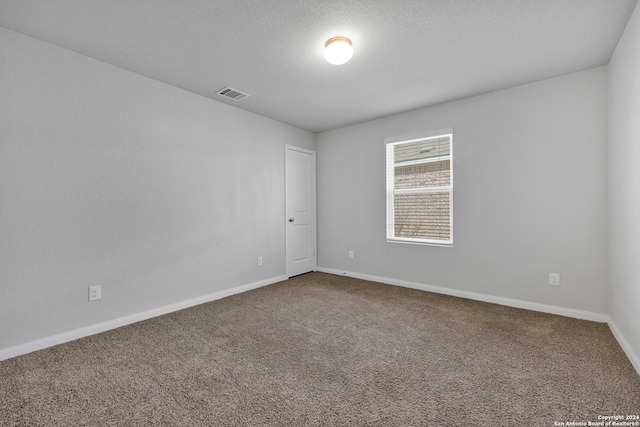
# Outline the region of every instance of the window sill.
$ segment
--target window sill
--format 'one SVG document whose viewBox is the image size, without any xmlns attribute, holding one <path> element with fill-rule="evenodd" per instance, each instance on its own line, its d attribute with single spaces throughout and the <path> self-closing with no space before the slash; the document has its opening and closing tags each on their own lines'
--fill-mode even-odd
<svg viewBox="0 0 640 427">
<path fill-rule="evenodd" d="M 454 242 L 447 242 L 427 241 L 404 239 L 391 239 L 387 238 L 387 243 L 395 243 L 415 245 L 429 246 L 446 247 L 452 247 Z"/>
</svg>

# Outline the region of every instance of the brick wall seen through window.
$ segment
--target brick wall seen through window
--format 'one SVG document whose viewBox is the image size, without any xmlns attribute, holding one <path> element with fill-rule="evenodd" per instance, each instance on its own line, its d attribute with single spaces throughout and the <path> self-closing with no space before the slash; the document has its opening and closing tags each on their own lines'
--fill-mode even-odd
<svg viewBox="0 0 640 427">
<path fill-rule="evenodd" d="M 417 243 L 452 244 L 452 166 L 451 156 L 452 134 L 433 137 L 392 143 L 387 145 L 387 240 Z"/>
</svg>

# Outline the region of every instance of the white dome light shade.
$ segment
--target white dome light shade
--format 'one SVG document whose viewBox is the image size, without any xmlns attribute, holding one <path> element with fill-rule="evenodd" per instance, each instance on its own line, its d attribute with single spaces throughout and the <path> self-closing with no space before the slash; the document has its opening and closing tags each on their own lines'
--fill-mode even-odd
<svg viewBox="0 0 640 427">
<path fill-rule="evenodd" d="M 325 42 L 325 57 L 330 64 L 339 65 L 346 63 L 353 56 L 353 50 L 351 40 L 345 37 L 333 37 Z"/>
</svg>

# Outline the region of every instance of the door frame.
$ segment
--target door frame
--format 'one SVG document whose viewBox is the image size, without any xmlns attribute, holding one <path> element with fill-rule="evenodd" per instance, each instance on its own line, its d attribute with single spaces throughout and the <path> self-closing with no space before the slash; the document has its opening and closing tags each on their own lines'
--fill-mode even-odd
<svg viewBox="0 0 640 427">
<path fill-rule="evenodd" d="M 287 144 L 286 143 L 284 152 L 285 156 L 284 163 L 285 163 L 284 174 L 285 186 L 284 190 L 285 194 L 284 212 L 285 230 L 285 267 L 287 277 L 291 277 L 290 272 L 289 258 L 290 254 L 289 239 L 288 211 L 287 208 L 287 153 L 290 151 L 296 151 L 311 155 L 313 160 L 313 170 L 312 179 L 313 181 L 311 187 L 313 193 L 311 197 L 314 199 L 314 210 L 311 216 L 313 223 L 311 227 L 312 231 L 313 247 L 312 249 L 313 253 L 312 271 L 316 271 L 317 267 L 317 191 L 316 186 L 317 180 L 316 157 L 316 152 L 312 150 L 306 149 Z"/>
</svg>

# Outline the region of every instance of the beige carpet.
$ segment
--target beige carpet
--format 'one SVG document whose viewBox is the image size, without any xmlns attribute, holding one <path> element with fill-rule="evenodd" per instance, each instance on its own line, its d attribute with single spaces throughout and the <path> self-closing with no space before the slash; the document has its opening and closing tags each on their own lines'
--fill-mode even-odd
<svg viewBox="0 0 640 427">
<path fill-rule="evenodd" d="M 598 416 L 640 413 L 640 379 L 606 325 L 484 303 L 320 273 L 311 273 L 277 284 L 6 361 L 0 363 L 0 426 L 112 426 L 136 425 L 199 426 L 336 426 L 340 425 L 503 426 L 553 426 L 555 422 L 598 421 Z"/>
</svg>

